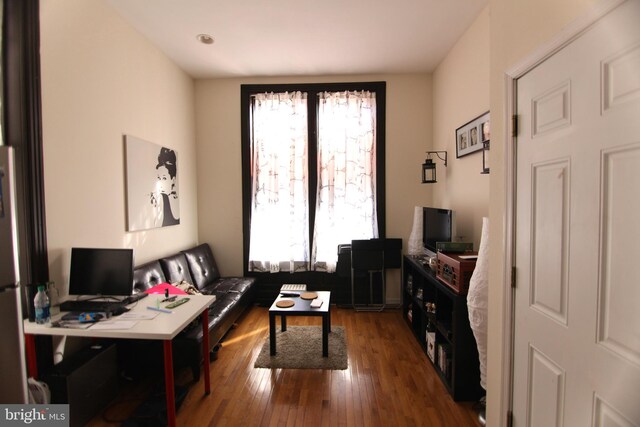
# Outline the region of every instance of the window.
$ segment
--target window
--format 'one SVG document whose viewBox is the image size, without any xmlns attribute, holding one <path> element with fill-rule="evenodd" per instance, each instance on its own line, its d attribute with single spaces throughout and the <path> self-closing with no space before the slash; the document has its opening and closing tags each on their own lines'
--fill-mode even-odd
<svg viewBox="0 0 640 427">
<path fill-rule="evenodd" d="M 252 181 L 251 200 L 249 267 L 249 271 L 287 271 L 306 270 L 309 263 L 308 178 L 308 154 L 307 99 L 306 95 L 299 91 L 290 93 L 261 93 L 253 96 L 251 106 L 251 175 Z"/>
<path fill-rule="evenodd" d="M 245 266 L 246 272 L 294 272 L 308 271 L 335 272 L 338 244 L 348 243 L 353 239 L 363 239 L 384 236 L 384 149 L 384 117 L 385 83 L 356 83 L 350 84 L 302 85 L 242 85 L 243 178 Z"/>
</svg>

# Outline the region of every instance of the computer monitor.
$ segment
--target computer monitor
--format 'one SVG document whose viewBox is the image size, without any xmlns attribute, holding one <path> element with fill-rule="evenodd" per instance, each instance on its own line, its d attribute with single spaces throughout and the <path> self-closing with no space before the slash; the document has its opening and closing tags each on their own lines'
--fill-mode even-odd
<svg viewBox="0 0 640 427">
<path fill-rule="evenodd" d="M 133 284 L 133 270 L 134 262 L 133 249 L 121 248 L 72 248 L 70 269 L 69 290 L 69 295 L 108 296 L 128 296 L 132 294 Z"/>
<path fill-rule="evenodd" d="M 451 242 L 454 234 L 454 214 L 453 210 L 428 207 L 423 207 L 423 243 L 427 255 L 432 256 L 436 256 L 437 250 L 436 243 L 441 242 Z"/>
</svg>

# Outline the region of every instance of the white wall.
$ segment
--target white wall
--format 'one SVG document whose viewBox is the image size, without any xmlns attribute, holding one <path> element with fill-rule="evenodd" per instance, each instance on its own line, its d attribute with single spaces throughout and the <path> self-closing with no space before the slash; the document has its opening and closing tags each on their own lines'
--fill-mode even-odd
<svg viewBox="0 0 640 427">
<path fill-rule="evenodd" d="M 199 204 L 199 240 L 211 244 L 222 274 L 242 274 L 242 193 L 241 168 L 240 85 L 272 83 L 378 81 L 387 81 L 386 150 L 386 189 L 387 237 L 403 237 L 405 248 L 411 229 L 414 206 L 430 203 L 432 189 L 420 183 L 421 177 L 421 166 L 426 152 L 431 146 L 431 76 L 426 74 L 410 75 L 386 75 L 274 78 L 218 79 L 196 81 L 196 87 L 198 196 Z M 388 280 L 388 302 L 399 302 L 399 288 L 400 276 L 398 271 L 391 271 Z"/>
<path fill-rule="evenodd" d="M 460 158 L 456 158 L 456 129 L 489 110 L 489 41 L 490 37 L 489 18 L 489 7 L 486 7 L 438 66 L 433 75 L 433 138 L 435 150 L 446 150 L 448 154 L 448 166 L 444 168 L 441 162 L 436 159 L 438 183 L 431 184 L 434 188 L 433 204 L 437 207 L 453 209 L 455 214 L 457 240 L 474 243 L 474 249 L 478 251 L 483 217 L 488 216 L 489 206 L 489 175 L 480 174 L 482 167 L 482 152 L 478 151 Z"/>
<path fill-rule="evenodd" d="M 171 62 L 156 48 L 127 24 L 101 0 L 41 0 L 41 57 L 43 134 L 47 229 L 51 278 L 65 295 L 67 287 L 70 247 L 134 247 L 137 264 L 169 254 L 197 243 L 197 219 L 195 139 L 194 86 L 193 80 Z M 179 159 L 178 169 L 181 225 L 131 233 L 126 231 L 126 195 L 123 134 L 128 134 L 177 150 Z"/>
<path fill-rule="evenodd" d="M 500 426 L 507 408 L 502 403 L 503 393 L 508 391 L 504 383 L 506 376 L 504 368 L 508 354 L 504 347 L 504 335 L 509 333 L 509 320 L 505 314 L 505 296 L 508 286 L 505 276 L 505 208 L 506 193 L 504 146 L 511 140 L 505 136 L 505 108 L 506 104 L 505 81 L 505 74 L 507 70 L 521 62 L 529 55 L 554 38 L 564 27 L 585 14 L 598 0 L 490 0 L 491 51 L 490 58 L 491 113 L 492 125 L 491 153 L 492 159 L 490 181 L 490 235 L 489 310 L 487 424 L 491 426 Z"/>
</svg>

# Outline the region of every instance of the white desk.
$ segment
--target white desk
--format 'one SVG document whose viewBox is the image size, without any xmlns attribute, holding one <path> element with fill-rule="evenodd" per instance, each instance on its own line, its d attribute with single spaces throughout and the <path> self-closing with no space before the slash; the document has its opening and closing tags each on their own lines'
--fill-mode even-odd
<svg viewBox="0 0 640 427">
<path fill-rule="evenodd" d="M 128 306 L 132 312 L 149 313 L 157 313 L 156 318 L 149 320 L 138 320 L 136 325 L 129 329 L 103 329 L 95 330 L 91 327 L 86 329 L 61 328 L 39 325 L 34 322 L 24 321 L 24 331 L 26 339 L 26 346 L 29 371 L 32 377 L 37 378 L 37 367 L 35 355 L 35 344 L 34 335 L 75 336 L 93 338 L 146 339 L 163 341 L 164 355 L 164 363 L 167 410 L 167 421 L 169 426 L 176 426 L 173 365 L 171 340 L 191 322 L 200 315 L 202 319 L 203 335 L 203 354 L 204 366 L 205 394 L 210 394 L 209 354 L 208 308 L 215 300 L 215 296 L 195 295 L 188 295 L 190 301 L 173 309 L 171 313 L 156 312 L 148 310 L 147 306 L 151 305 L 155 306 L 157 295 L 151 295 Z M 52 321 L 58 320 L 63 314 L 52 317 Z M 167 306 L 165 302 L 161 307 Z"/>
</svg>

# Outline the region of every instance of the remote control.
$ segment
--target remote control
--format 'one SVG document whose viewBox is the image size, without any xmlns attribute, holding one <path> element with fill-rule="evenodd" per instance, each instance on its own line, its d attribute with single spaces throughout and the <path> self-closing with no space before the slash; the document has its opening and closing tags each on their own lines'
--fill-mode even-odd
<svg viewBox="0 0 640 427">
<path fill-rule="evenodd" d="M 187 297 L 183 298 L 182 298 L 166 306 L 166 308 L 170 309 L 175 308 L 189 301 L 189 298 L 185 298 Z"/>
<path fill-rule="evenodd" d="M 323 300 L 316 298 L 310 303 L 310 307 L 313 308 L 318 308 L 322 306 Z"/>
<path fill-rule="evenodd" d="M 291 292 L 281 292 L 281 296 L 286 297 L 299 297 L 300 295 L 299 293 Z"/>
</svg>

